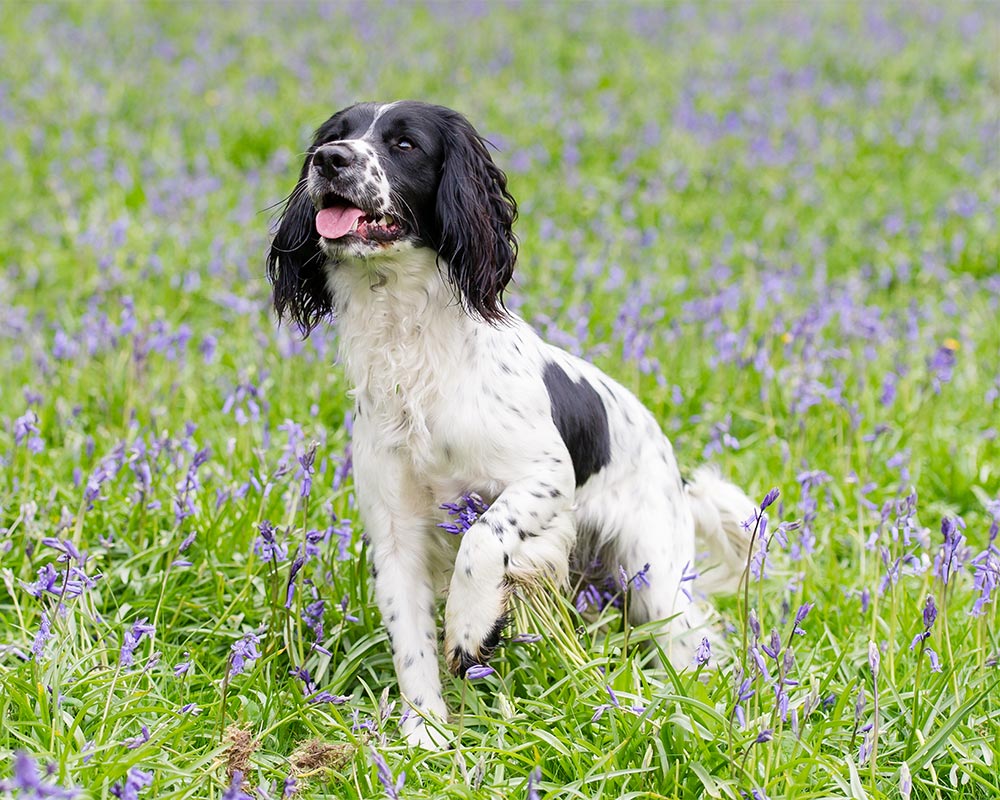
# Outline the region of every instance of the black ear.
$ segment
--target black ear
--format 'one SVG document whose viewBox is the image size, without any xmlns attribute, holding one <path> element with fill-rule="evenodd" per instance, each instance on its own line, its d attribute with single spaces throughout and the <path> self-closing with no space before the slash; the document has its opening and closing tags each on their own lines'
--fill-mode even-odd
<svg viewBox="0 0 1000 800">
<path fill-rule="evenodd" d="M 517 253 L 517 242 L 512 230 L 517 213 L 516 201 L 508 192 L 506 175 L 494 163 L 483 141 L 469 122 L 459 114 L 449 111 L 445 118 L 445 151 L 435 210 L 439 239 L 436 244 L 438 253 L 447 263 L 450 279 L 461 293 L 469 309 L 491 323 L 503 322 L 508 313 L 503 303 L 502 293 L 511 278 Z"/>
<path fill-rule="evenodd" d="M 267 257 L 267 272 L 273 288 L 273 303 L 279 322 L 286 317 L 296 323 L 304 337 L 332 310 L 331 299 L 327 287 L 323 268 L 326 258 L 319 245 L 319 236 L 315 228 L 315 208 L 304 186 L 311 158 L 310 153 L 303 166 L 299 181 L 286 203 Z"/>
</svg>

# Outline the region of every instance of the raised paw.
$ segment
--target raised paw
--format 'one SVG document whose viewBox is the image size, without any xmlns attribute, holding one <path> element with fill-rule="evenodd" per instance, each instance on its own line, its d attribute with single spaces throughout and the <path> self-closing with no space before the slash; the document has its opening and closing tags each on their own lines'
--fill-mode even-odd
<svg viewBox="0 0 1000 800">
<path fill-rule="evenodd" d="M 447 667 L 454 674 L 463 678 L 471 666 L 487 663 L 500 641 L 501 634 L 509 622 L 508 609 L 510 594 L 510 585 L 502 576 L 485 584 L 489 589 L 475 586 L 466 574 L 457 572 L 453 578 L 445 611 L 444 650 Z"/>
<path fill-rule="evenodd" d="M 447 626 L 445 636 L 445 655 L 448 668 L 454 674 L 460 677 L 464 677 L 470 668 L 479 665 L 485 665 L 492 656 L 500 640 L 502 632 L 509 623 L 509 617 L 505 614 L 495 620 L 484 636 L 475 641 L 472 636 L 463 635 L 459 642 L 449 636 Z"/>
</svg>

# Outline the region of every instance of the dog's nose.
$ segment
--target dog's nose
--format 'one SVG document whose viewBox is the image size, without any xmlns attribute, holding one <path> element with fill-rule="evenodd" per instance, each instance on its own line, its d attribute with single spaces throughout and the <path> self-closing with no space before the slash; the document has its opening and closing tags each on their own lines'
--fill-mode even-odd
<svg viewBox="0 0 1000 800">
<path fill-rule="evenodd" d="M 319 170 L 322 175 L 328 179 L 332 179 L 338 176 L 342 170 L 353 164 L 356 159 L 355 153 L 349 146 L 342 144 L 331 144 L 322 146 L 315 151 L 312 158 L 313 165 Z"/>
</svg>

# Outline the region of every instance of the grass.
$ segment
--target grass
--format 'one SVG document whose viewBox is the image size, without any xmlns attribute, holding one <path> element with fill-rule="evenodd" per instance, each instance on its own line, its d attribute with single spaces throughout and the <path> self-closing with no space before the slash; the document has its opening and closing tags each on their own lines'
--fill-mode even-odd
<svg viewBox="0 0 1000 800">
<path fill-rule="evenodd" d="M 1000 712 L 996 526 L 1000 512 L 1000 262 L 996 41 L 1000 17 L 988 4 L 777 4 L 648 7 L 612 5 L 436 6 L 6 5 L 0 24 L 4 142 L 0 199 L 0 777 L 12 797 L 44 796 L 31 781 L 77 788 L 81 797 L 235 798 L 234 771 L 250 796 L 279 797 L 291 776 L 300 797 L 780 798 L 988 798 L 1000 795 Z M 491 677 L 446 685 L 455 750 L 428 754 L 403 746 L 388 643 L 375 610 L 351 487 L 345 382 L 334 362 L 336 330 L 317 331 L 305 344 L 273 324 L 263 266 L 271 209 L 291 188 L 311 128 L 354 99 L 426 98 L 462 109 L 494 143 L 520 205 L 521 260 L 510 302 L 549 339 L 586 356 L 636 391 L 662 422 L 687 469 L 710 459 L 758 498 L 779 487 L 769 518 L 765 569 L 742 598 L 720 600 L 732 653 L 678 673 L 648 666 L 647 630 L 624 631 L 617 608 L 577 612 L 576 592 L 524 595 Z M 234 675 L 234 644 L 259 636 L 259 656 Z M 273 523 L 279 564 L 256 545 L 262 521 Z M 302 456 L 317 443 L 311 490 L 304 498 Z M 310 555 L 290 583 L 291 560 L 308 543 Z M 783 651 L 768 656 L 773 628 Z"/>
</svg>

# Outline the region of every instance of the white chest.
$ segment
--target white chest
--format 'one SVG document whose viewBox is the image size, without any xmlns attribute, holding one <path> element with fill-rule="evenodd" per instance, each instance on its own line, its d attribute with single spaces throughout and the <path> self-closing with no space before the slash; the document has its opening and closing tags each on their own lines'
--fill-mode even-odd
<svg viewBox="0 0 1000 800">
<path fill-rule="evenodd" d="M 455 302 L 433 262 L 429 262 L 417 251 L 376 275 L 355 266 L 334 268 L 329 278 L 336 300 L 340 358 L 348 375 L 359 410 L 368 420 L 368 425 L 384 446 L 408 451 L 415 465 L 425 467 L 437 459 L 434 430 L 439 424 L 448 390 L 462 380 L 463 364 L 468 361 L 471 338 L 467 329 L 472 323 Z"/>
</svg>

